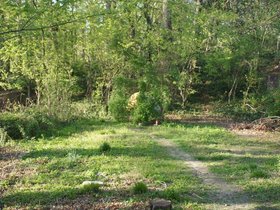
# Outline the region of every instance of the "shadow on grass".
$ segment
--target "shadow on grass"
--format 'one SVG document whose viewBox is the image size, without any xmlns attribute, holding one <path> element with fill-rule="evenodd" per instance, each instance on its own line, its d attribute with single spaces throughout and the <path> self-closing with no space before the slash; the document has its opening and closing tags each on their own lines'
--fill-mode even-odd
<svg viewBox="0 0 280 210">
<path fill-rule="evenodd" d="M 13 148 L 14 147 L 8 146 L 10 147 L 6 146 L 8 147 L 0 147 L 0 162 L 1 160 L 4 161 L 13 160 L 20 159 L 24 154 L 24 152 L 18 151 Z"/>
<path fill-rule="evenodd" d="M 264 205 L 261 205 L 256 207 L 255 206 L 254 210 L 279 210 L 280 209 L 280 205 L 279 207 L 268 206 Z"/>
<path fill-rule="evenodd" d="M 250 195 L 251 195 L 250 200 L 256 203 L 266 203 L 264 202 L 273 203 L 277 203 L 280 205 L 279 201 L 280 195 L 280 185 L 278 182 L 277 184 L 271 185 L 262 185 L 256 186 L 252 189 L 247 189 L 245 192 Z M 280 206 L 279 207 L 280 209 Z"/>
<path fill-rule="evenodd" d="M 219 204 L 223 205 L 225 204 L 222 199 L 218 200 L 210 200 L 206 197 L 202 195 L 205 191 L 201 193 L 200 189 L 191 192 L 187 192 L 183 190 L 171 190 L 167 189 L 163 191 L 154 190 L 150 189 L 147 193 L 141 194 L 134 194 L 131 189 L 124 189 L 112 190 L 102 189 L 97 192 L 86 190 L 80 187 L 75 188 L 59 189 L 52 191 L 42 191 L 16 192 L 6 196 L 4 196 L 2 200 L 6 207 L 13 207 L 18 206 L 31 208 L 35 206 L 51 207 L 58 206 L 81 204 L 97 204 L 103 202 L 105 197 L 109 202 L 124 202 L 129 201 L 136 202 L 138 201 L 147 202 L 155 198 L 162 198 L 166 199 L 171 200 L 173 204 L 193 203 L 204 204 Z M 225 203 L 228 205 L 241 204 L 245 204 L 248 202 L 242 198 L 247 196 L 246 194 L 241 193 L 236 196 L 242 199 L 233 200 L 231 203 Z M 261 205 L 255 209 L 262 209 L 263 201 L 251 199 L 249 200 Z M 208 191 L 207 193 L 215 194 L 215 191 Z M 272 207 L 267 209 L 278 209 Z M 84 201 L 84 196 L 86 198 Z"/>
<path fill-rule="evenodd" d="M 267 151 L 261 150 L 256 150 L 234 151 L 225 149 L 221 149 L 205 147 L 197 147 L 194 145 L 192 146 L 187 148 L 186 150 L 187 150 L 193 154 L 199 160 L 209 162 L 225 160 L 231 160 L 235 162 L 245 163 L 249 163 L 264 164 L 273 165 L 277 166 L 278 162 L 278 160 L 276 156 L 267 156 L 270 155 L 276 155 L 276 153 L 271 153 Z"/>
<path fill-rule="evenodd" d="M 94 149 L 70 148 L 72 149 L 45 149 L 32 151 L 27 154 L 22 158 L 25 159 L 35 159 L 43 157 L 48 157 L 49 159 L 58 158 L 66 158 L 69 153 L 73 153 L 78 156 L 84 157 L 88 157 L 104 155 L 109 156 L 116 156 L 116 157 L 120 156 L 141 157 L 143 157 L 162 158 L 169 160 L 174 159 L 171 157 L 169 157 L 163 154 L 161 155 L 156 151 L 163 150 L 163 149 L 158 146 L 152 147 L 146 148 L 148 147 L 141 147 L 137 146 L 139 147 L 114 147 L 109 151 L 105 152 L 101 152 L 98 148 Z"/>
<path fill-rule="evenodd" d="M 173 203 L 177 203 L 184 202 L 205 203 L 209 200 L 202 201 L 201 198 L 195 197 L 193 195 L 201 194 L 199 190 L 195 192 L 189 193 L 182 190 L 178 191 L 167 190 L 161 191 L 150 189 L 146 193 L 140 194 L 134 194 L 131 188 L 125 189 L 112 190 L 108 189 L 102 189 L 97 192 L 91 191 L 81 187 L 75 187 L 77 188 L 59 189 L 52 191 L 42 191 L 16 192 L 9 195 L 3 197 L 3 202 L 6 207 L 13 207 L 18 206 L 31 208 L 38 205 L 46 207 L 63 206 L 63 205 L 79 203 L 80 202 L 82 204 L 88 202 L 94 204 L 100 203 L 105 201 L 114 202 L 136 202 L 138 201 L 147 202 L 155 198 L 162 198 L 172 200 Z M 86 196 L 91 199 L 84 200 L 82 199 Z"/>
</svg>

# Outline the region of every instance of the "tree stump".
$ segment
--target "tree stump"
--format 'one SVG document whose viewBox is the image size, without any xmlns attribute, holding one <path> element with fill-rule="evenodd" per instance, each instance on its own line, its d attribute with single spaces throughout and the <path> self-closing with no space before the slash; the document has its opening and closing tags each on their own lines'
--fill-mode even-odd
<svg viewBox="0 0 280 210">
<path fill-rule="evenodd" d="M 172 208 L 171 201 L 162 199 L 155 199 L 151 201 L 150 204 L 150 210 L 171 210 Z"/>
</svg>

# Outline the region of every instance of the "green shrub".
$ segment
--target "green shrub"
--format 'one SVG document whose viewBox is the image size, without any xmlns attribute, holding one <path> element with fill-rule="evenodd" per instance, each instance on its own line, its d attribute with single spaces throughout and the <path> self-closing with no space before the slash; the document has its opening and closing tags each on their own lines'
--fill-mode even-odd
<svg viewBox="0 0 280 210">
<path fill-rule="evenodd" d="M 7 135 L 13 139 L 20 139 L 27 138 L 38 137 L 42 134 L 45 134 L 51 131 L 59 122 L 54 119 L 52 119 L 45 114 L 38 112 L 31 112 L 31 110 L 19 113 L 5 112 L 0 114 L 0 128 L 4 128 L 7 133 Z"/>
<path fill-rule="evenodd" d="M 160 119 L 163 117 L 162 104 L 160 98 L 151 92 L 140 92 L 140 93 L 137 99 L 137 103 L 135 109 L 133 110 L 131 118 L 134 123 L 146 123 L 156 119 Z"/>
<path fill-rule="evenodd" d="M 258 96 L 252 96 L 247 99 L 247 103 L 245 105 L 240 102 L 237 102 L 229 104 L 224 105 L 219 107 L 218 111 L 223 114 L 227 116 L 229 116 L 236 120 L 241 120 L 250 121 L 261 118 L 261 117 L 272 116 L 280 116 L 280 90 L 275 90 L 267 92 L 263 97 Z"/>
<path fill-rule="evenodd" d="M 235 102 L 235 103 L 220 105 L 217 110 L 217 111 L 225 116 L 231 117 L 232 118 L 238 121 L 252 121 L 260 118 L 263 117 L 264 113 L 263 114 L 262 110 L 258 109 L 253 110 L 252 108 L 248 107 L 242 107 L 242 103 L 240 102 Z"/>
<path fill-rule="evenodd" d="M 13 139 L 17 139 L 28 138 L 33 137 L 38 135 L 39 125 L 37 121 L 33 116 L 29 116 L 23 113 L 12 113 L 6 112 L 0 114 L 0 127 L 4 128 L 9 136 Z"/>
<path fill-rule="evenodd" d="M 263 98 L 261 103 L 263 107 L 267 113 L 268 115 L 273 116 L 280 116 L 280 90 L 273 90 L 275 91 L 268 92 Z"/>
<path fill-rule="evenodd" d="M 111 150 L 111 147 L 109 143 L 105 142 L 101 144 L 99 148 L 99 151 L 102 152 L 107 152 Z"/>
<path fill-rule="evenodd" d="M 134 184 L 133 188 L 133 192 L 136 194 L 142 194 L 147 192 L 148 190 L 148 188 L 145 183 L 141 182 L 138 182 Z"/>
<path fill-rule="evenodd" d="M 111 115 L 112 115 L 115 120 L 120 121 L 127 121 L 128 119 L 129 113 L 127 109 L 128 100 L 126 96 L 120 91 L 114 91 L 112 95 L 109 102 L 109 111 Z"/>
</svg>

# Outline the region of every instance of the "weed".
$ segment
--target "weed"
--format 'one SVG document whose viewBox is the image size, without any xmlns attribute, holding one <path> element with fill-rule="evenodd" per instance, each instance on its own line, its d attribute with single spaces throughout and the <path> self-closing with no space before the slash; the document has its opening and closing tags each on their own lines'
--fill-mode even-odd
<svg viewBox="0 0 280 210">
<path fill-rule="evenodd" d="M 5 144 L 8 139 L 8 135 L 6 131 L 4 130 L 6 129 L 0 128 L 0 145 L 5 145 Z"/>
<path fill-rule="evenodd" d="M 148 188 L 146 184 L 142 182 L 138 182 L 134 184 L 133 188 L 133 192 L 136 194 L 142 194 L 147 192 L 148 190 Z"/>
<path fill-rule="evenodd" d="M 260 169 L 256 169 L 258 170 L 255 170 L 251 172 L 251 176 L 249 177 L 254 178 L 268 178 L 269 176 L 270 175 L 266 172 Z"/>
<path fill-rule="evenodd" d="M 170 188 L 168 188 L 164 191 L 165 195 L 164 194 L 165 198 L 173 200 L 177 200 L 178 201 L 180 200 L 180 196 L 178 192 L 174 189 Z"/>
<path fill-rule="evenodd" d="M 109 143 L 107 142 L 103 142 L 99 147 L 99 151 L 102 152 L 107 152 L 111 150 L 111 147 Z"/>
<path fill-rule="evenodd" d="M 84 193 L 88 193 L 86 192 L 90 193 L 92 192 L 96 193 L 100 191 L 100 185 L 98 184 L 93 183 L 91 184 L 87 184 L 82 186 L 82 192 Z"/>
</svg>

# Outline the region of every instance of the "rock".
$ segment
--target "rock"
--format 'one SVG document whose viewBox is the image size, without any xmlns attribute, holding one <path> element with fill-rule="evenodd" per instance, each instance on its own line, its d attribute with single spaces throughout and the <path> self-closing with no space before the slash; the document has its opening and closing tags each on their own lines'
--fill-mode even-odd
<svg viewBox="0 0 280 210">
<path fill-rule="evenodd" d="M 166 210 L 164 209 L 171 210 L 172 208 L 171 201 L 162 199 L 155 199 L 151 201 L 150 204 L 150 210 Z"/>
<path fill-rule="evenodd" d="M 130 110 L 136 107 L 137 103 L 137 99 L 140 93 L 141 92 L 137 92 L 133 94 L 132 94 L 129 99 L 128 102 L 128 109 Z"/>
<path fill-rule="evenodd" d="M 82 184 L 83 186 L 88 185 L 92 185 L 92 184 L 101 186 L 105 184 L 101 181 L 84 181 Z"/>
</svg>

